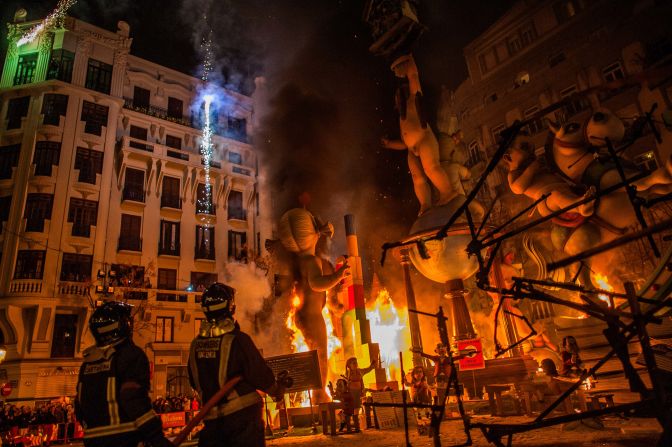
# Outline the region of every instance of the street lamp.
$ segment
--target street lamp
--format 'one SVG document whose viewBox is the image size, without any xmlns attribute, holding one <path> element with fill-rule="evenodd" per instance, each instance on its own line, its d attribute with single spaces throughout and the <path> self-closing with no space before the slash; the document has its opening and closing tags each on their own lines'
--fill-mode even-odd
<svg viewBox="0 0 672 447">
<path fill-rule="evenodd" d="M 7 349 L 5 345 L 3 344 L 4 345 L 0 345 L 0 364 L 5 360 L 7 352 Z"/>
</svg>

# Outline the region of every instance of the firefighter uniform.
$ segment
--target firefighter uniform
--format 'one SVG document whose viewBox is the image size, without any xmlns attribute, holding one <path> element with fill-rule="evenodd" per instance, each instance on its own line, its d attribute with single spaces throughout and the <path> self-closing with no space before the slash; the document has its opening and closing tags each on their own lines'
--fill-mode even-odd
<svg viewBox="0 0 672 447">
<path fill-rule="evenodd" d="M 144 352 L 131 341 L 130 334 L 130 326 L 132 319 L 130 315 L 130 306 L 115 302 L 105 304 L 95 311 L 90 321 L 90 327 L 96 340 L 96 345 L 85 350 L 83 363 L 80 369 L 75 404 L 76 415 L 84 428 L 84 443 L 86 447 L 136 447 L 140 440 L 154 447 L 168 447 L 173 445 L 163 435 L 161 420 L 152 409 L 148 393 L 150 383 L 148 359 Z"/>
<path fill-rule="evenodd" d="M 199 447 L 225 446 L 230 447 L 252 447 L 265 445 L 264 430 L 262 415 L 262 399 L 256 390 L 272 392 L 275 387 L 275 377 L 249 336 L 241 331 L 238 324 L 229 319 L 219 323 L 204 321 L 201 327 L 200 335 L 192 341 L 190 353 L 188 373 L 192 387 L 197 390 L 203 402 L 207 402 L 229 379 L 240 375 L 243 379 L 235 386 L 234 390 L 211 409 L 204 419 L 205 428 L 201 432 L 199 438 Z"/>
</svg>

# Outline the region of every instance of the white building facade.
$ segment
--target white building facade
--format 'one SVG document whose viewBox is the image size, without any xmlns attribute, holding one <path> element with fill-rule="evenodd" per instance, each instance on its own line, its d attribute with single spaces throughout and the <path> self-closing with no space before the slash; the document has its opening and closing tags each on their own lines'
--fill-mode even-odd
<svg viewBox="0 0 672 447">
<path fill-rule="evenodd" d="M 61 24 L 30 43 L 17 47 L 18 37 L 37 22 L 10 23 L 9 46 L 0 83 L 0 340 L 7 347 L 7 356 L 0 368 L 0 382 L 12 385 L 7 400 L 31 400 L 73 395 L 82 351 L 93 342 L 86 326 L 95 300 L 116 298 L 135 304 L 135 342 L 146 351 L 153 368 L 153 392 L 158 396 L 189 391 L 184 372 L 190 343 L 203 317 L 198 303 L 201 289 L 215 281 L 223 281 L 228 262 L 250 262 L 264 255 L 263 241 L 270 236 L 269 209 L 264 209 L 265 198 L 259 188 L 259 164 L 248 134 L 253 118 L 252 98 L 224 89 L 217 93 L 219 105 L 211 115 L 215 123 L 214 156 L 210 171 L 210 201 L 206 194 L 200 123 L 203 117 L 197 94 L 202 83 L 199 79 L 130 55 L 129 25 L 121 21 L 115 33 L 68 17 Z"/>
</svg>

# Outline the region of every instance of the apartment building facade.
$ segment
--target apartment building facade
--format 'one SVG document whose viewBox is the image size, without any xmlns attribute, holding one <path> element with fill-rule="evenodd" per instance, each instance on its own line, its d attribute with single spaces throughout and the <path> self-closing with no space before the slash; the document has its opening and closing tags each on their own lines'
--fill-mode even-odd
<svg viewBox="0 0 672 447">
<path fill-rule="evenodd" d="M 651 132 L 627 150 L 624 155 L 640 166 L 652 169 L 662 164 L 672 153 L 669 117 L 672 106 L 672 85 L 669 79 L 646 81 L 642 84 L 616 90 L 601 88 L 620 80 L 631 79 L 665 66 L 672 59 L 672 38 L 667 21 L 672 11 L 669 2 L 640 0 L 618 2 L 575 0 L 521 0 L 488 29 L 465 47 L 464 54 L 469 76 L 457 89 L 444 95 L 442 112 L 444 129 L 448 127 L 448 117 L 456 118 L 463 133 L 467 159 L 476 179 L 496 149 L 500 132 L 518 120 L 525 120 L 546 107 L 581 91 L 587 93 L 574 98 L 564 107 L 530 123 L 526 128 L 528 142 L 542 159 L 548 134 L 548 120 L 558 123 L 587 119 L 594 110 L 606 108 L 624 119 L 626 126 L 632 124 L 634 118 L 652 110 L 653 103 L 659 104 L 653 115 L 663 141 L 658 143 Z M 509 191 L 503 168 L 499 168 L 489 180 L 481 197 L 486 202 Z"/>
<path fill-rule="evenodd" d="M 69 17 L 34 40 L 18 47 L 18 38 L 36 22 L 22 22 L 20 14 L 9 26 L 9 46 L 0 83 L 0 342 L 6 346 L 7 356 L 0 368 L 0 381 L 12 386 L 7 400 L 45 399 L 73 394 L 82 351 L 93 342 L 86 325 L 94 302 L 103 299 L 124 299 L 135 306 L 134 341 L 148 353 L 153 370 L 153 393 L 160 395 L 188 392 L 185 369 L 188 347 L 202 319 L 198 297 L 205 286 L 224 277 L 227 263 L 249 262 L 263 255 L 263 241 L 270 236 L 269 209 L 264 209 L 267 199 L 259 187 L 259 164 L 248 133 L 253 116 L 252 98 L 224 89 L 217 90 L 211 119 L 214 123 L 213 156 L 210 169 L 210 188 L 206 188 L 205 163 L 201 148 L 203 113 L 199 79 L 131 55 L 130 26 L 120 21 L 115 33 Z"/>
</svg>

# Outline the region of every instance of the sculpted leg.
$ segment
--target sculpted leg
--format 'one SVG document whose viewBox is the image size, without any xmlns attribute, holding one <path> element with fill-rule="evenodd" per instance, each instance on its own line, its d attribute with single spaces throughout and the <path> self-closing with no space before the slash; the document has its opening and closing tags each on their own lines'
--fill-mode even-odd
<svg viewBox="0 0 672 447">
<path fill-rule="evenodd" d="M 438 204 L 441 205 L 448 202 L 458 194 L 453 190 L 448 177 L 445 171 L 441 166 L 439 159 L 439 153 L 438 142 L 430 130 L 428 133 L 421 139 L 416 147 L 418 153 L 421 161 L 423 170 L 432 183 L 437 189 L 439 193 L 439 199 Z"/>
<path fill-rule="evenodd" d="M 310 350 L 317 350 L 323 384 L 326 384 L 328 368 L 327 337 L 327 331 L 324 319 L 321 313 L 310 315 L 305 315 L 300 312 L 296 314 L 296 325 L 303 335 L 307 345 Z M 321 402 L 326 401 L 327 397 L 324 390 L 315 390 L 314 394 L 316 402 Z"/>
<path fill-rule="evenodd" d="M 415 193 L 420 203 L 420 215 L 431 207 L 431 188 L 424 173 L 420 158 L 416 156 L 409 150 L 408 155 L 408 164 L 411 174 L 413 182 Z"/>
</svg>

